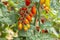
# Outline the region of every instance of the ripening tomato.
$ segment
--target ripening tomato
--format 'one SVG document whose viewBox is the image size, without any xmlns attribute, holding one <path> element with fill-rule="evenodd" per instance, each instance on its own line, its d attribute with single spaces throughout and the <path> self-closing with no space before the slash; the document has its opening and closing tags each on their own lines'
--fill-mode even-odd
<svg viewBox="0 0 60 40">
<path fill-rule="evenodd" d="M 31 2 L 31 0 L 25 0 L 26 7 L 27 6 L 29 6 Z"/>
<path fill-rule="evenodd" d="M 48 30 L 45 30 L 45 33 L 48 33 Z"/>
<path fill-rule="evenodd" d="M 25 24 L 29 24 L 29 22 L 26 18 L 23 22 Z"/>
<path fill-rule="evenodd" d="M 6 1 L 2 3 L 5 5 L 8 5 L 8 2 Z"/>
<path fill-rule="evenodd" d="M 27 24 L 27 27 L 30 28 L 30 24 Z"/>
<path fill-rule="evenodd" d="M 32 17 L 29 15 L 27 15 L 26 18 L 28 21 L 31 21 Z"/>
<path fill-rule="evenodd" d="M 28 29 L 26 25 L 24 25 L 24 31 L 27 31 Z"/>
<path fill-rule="evenodd" d="M 34 5 L 31 9 L 32 14 L 34 14 L 35 16 L 36 12 L 36 6 Z"/>
<path fill-rule="evenodd" d="M 21 30 L 22 30 L 23 27 L 21 22 L 20 24 L 19 22 L 18 29 Z"/>
<path fill-rule="evenodd" d="M 33 14 L 30 12 L 29 16 L 30 15 L 32 18 Z"/>
<path fill-rule="evenodd" d="M 42 33 L 45 33 L 45 30 L 42 30 Z"/>
<path fill-rule="evenodd" d="M 40 0 L 40 3 L 41 5 L 44 4 L 45 0 Z"/>
<path fill-rule="evenodd" d="M 45 6 L 44 9 L 46 12 L 47 14 L 49 11 L 49 7 Z"/>
</svg>

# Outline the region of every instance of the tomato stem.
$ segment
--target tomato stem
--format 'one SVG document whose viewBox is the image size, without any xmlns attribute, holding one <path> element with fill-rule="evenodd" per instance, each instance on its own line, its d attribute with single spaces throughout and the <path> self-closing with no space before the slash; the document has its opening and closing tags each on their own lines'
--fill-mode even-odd
<svg viewBox="0 0 60 40">
<path fill-rule="evenodd" d="M 36 13 L 34 22 L 34 26 L 35 26 L 37 17 L 37 11 Z"/>
</svg>

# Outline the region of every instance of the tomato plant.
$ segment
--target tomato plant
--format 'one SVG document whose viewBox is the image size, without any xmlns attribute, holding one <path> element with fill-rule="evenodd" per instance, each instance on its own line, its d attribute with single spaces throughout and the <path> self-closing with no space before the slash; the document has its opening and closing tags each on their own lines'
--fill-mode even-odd
<svg viewBox="0 0 60 40">
<path fill-rule="evenodd" d="M 50 40 L 55 40 L 56 38 L 59 39 L 60 37 L 60 10 L 59 12 L 60 8 L 60 4 L 59 6 L 60 0 L 4 0 L 6 1 L 1 0 L 0 5 L 0 39 L 5 40 L 3 39 L 12 40 L 45 40 L 46 39 L 47 40 L 52 39 Z"/>
</svg>

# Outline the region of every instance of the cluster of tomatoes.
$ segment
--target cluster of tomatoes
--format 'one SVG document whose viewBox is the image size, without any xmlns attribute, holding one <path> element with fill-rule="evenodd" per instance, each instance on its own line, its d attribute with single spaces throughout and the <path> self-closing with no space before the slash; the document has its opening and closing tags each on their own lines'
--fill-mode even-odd
<svg viewBox="0 0 60 40">
<path fill-rule="evenodd" d="M 31 24 L 32 18 L 35 14 L 36 16 L 36 5 L 33 5 L 30 9 L 29 7 L 31 3 L 31 0 L 24 0 L 25 2 L 25 4 L 23 8 L 22 6 L 19 10 L 19 16 L 20 14 L 18 21 L 18 29 L 21 30 L 27 31 L 30 27 L 30 22 Z M 40 0 L 40 4 L 42 8 L 42 5 L 44 9 L 47 13 L 49 10 L 50 0 Z M 14 3 L 13 4 L 11 0 L 9 3 L 7 2 L 9 1 L 5 1 L 4 3 L 3 1 L 4 5 L 9 6 L 7 5 L 9 4 L 13 5 Z M 45 18 L 41 18 L 41 22 L 44 23 L 45 22 Z M 38 27 L 37 25 L 36 30 L 39 31 L 40 29 L 39 25 Z M 47 32 L 47 30 L 42 30 L 42 34 L 44 32 Z M 10 10 L 12 8 L 9 7 L 8 9 Z"/>
<path fill-rule="evenodd" d="M 41 9 L 42 7 L 46 12 L 47 13 L 48 13 L 50 9 L 49 10 L 50 6 L 50 0 L 40 0 Z"/>
<path fill-rule="evenodd" d="M 19 12 L 20 16 L 18 20 L 18 29 L 20 30 L 24 29 L 24 31 L 26 31 L 30 28 L 30 24 L 32 20 L 32 18 L 36 13 L 36 6 L 35 5 L 31 7 L 30 11 L 29 9 L 30 8 L 26 7 L 30 5 L 31 1 L 29 0 L 25 0 L 25 5 L 27 6 L 22 7 L 20 8 Z"/>
</svg>

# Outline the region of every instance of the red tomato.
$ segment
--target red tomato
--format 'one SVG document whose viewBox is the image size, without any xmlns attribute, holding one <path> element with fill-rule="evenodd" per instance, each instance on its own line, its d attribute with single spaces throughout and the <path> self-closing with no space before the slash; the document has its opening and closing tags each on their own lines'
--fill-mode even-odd
<svg viewBox="0 0 60 40">
<path fill-rule="evenodd" d="M 29 6 L 31 2 L 29 1 L 31 0 L 25 0 L 26 7 L 27 6 Z"/>
<path fill-rule="evenodd" d="M 22 10 L 27 10 L 27 8 L 26 7 L 22 7 Z"/>
</svg>

